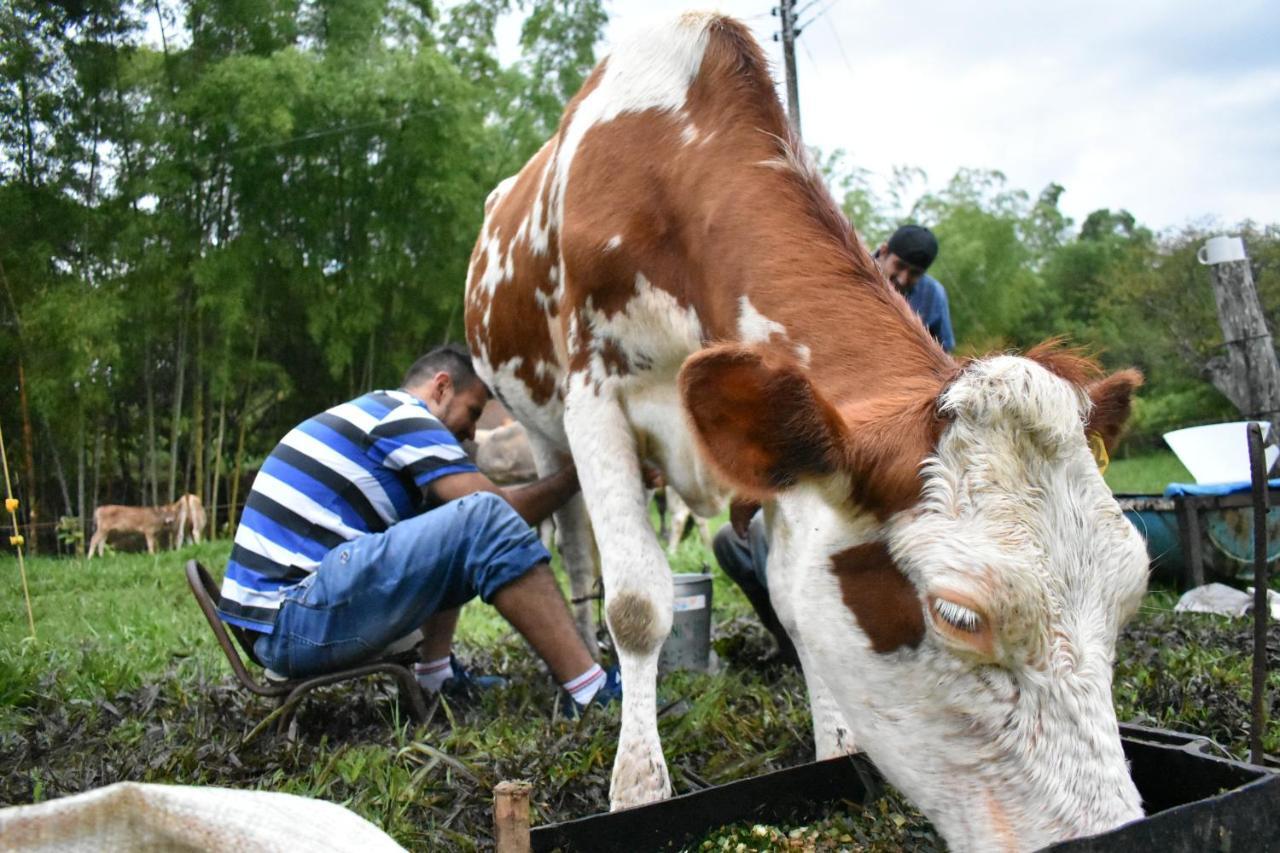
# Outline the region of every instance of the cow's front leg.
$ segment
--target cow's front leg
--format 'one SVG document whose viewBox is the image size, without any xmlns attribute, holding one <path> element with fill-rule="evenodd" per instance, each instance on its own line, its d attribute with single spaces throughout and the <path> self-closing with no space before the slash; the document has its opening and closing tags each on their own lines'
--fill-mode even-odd
<svg viewBox="0 0 1280 853">
<path fill-rule="evenodd" d="M 622 720 L 611 783 L 611 808 L 615 810 L 663 799 L 672 792 L 659 738 L 656 713 L 656 682 L 659 651 L 671 628 L 673 591 L 669 568 L 650 521 L 634 435 L 623 411 L 614 379 L 597 386 L 583 377 L 573 377 L 566 400 L 565 427 L 576 464 L 584 498 L 600 550 L 604 584 L 606 620 L 615 643 L 623 677 Z"/>
<path fill-rule="evenodd" d="M 812 718 L 816 758 L 820 760 L 859 752 L 852 730 L 821 675 L 821 669 L 807 645 L 800 630 L 796 603 L 792 597 L 795 589 L 805 587 L 805 579 L 793 577 L 794 568 L 770 559 L 768 566 L 768 585 L 770 599 L 779 622 L 793 643 L 805 678 Z M 785 528 L 774 525 L 774 535 L 785 535 Z"/>
<path fill-rule="evenodd" d="M 582 497 L 578 494 L 554 513 L 557 545 L 565 571 L 569 579 L 575 623 L 582 638 L 593 658 L 599 659 L 599 647 L 593 610 L 596 581 L 599 576 L 598 558 L 588 513 Z M 557 449 L 554 443 L 544 438 L 532 429 L 527 429 L 538 477 L 546 477 L 566 466 L 570 459 L 569 455 Z"/>
</svg>

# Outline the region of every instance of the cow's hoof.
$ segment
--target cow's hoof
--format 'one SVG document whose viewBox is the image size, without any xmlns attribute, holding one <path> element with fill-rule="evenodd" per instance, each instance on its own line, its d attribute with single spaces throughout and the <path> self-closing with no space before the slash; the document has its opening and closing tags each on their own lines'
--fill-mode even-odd
<svg viewBox="0 0 1280 853">
<path fill-rule="evenodd" d="M 610 809 L 614 811 L 652 803 L 669 798 L 673 794 L 666 765 L 659 752 L 657 760 L 647 757 L 629 763 L 621 759 L 615 763 L 611 786 Z"/>
<path fill-rule="evenodd" d="M 816 758 L 820 761 L 832 758 L 859 754 L 864 751 L 857 746 L 852 733 L 849 729 L 842 725 L 836 727 L 833 732 L 823 732 L 817 739 Z"/>
</svg>

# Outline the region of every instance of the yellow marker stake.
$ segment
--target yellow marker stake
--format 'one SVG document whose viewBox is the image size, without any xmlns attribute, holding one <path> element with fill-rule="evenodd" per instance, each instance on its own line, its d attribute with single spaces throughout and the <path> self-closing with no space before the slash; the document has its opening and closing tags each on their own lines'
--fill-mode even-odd
<svg viewBox="0 0 1280 853">
<path fill-rule="evenodd" d="M 19 530 L 17 516 L 18 500 L 12 496 L 12 489 L 4 444 L 2 428 L 0 428 L 0 463 L 3 469 L 6 492 L 5 508 L 9 512 L 13 528 L 13 534 L 10 538 L 10 544 L 16 548 L 17 557 L 30 629 L 32 639 L 36 637 L 33 614 L 25 571 L 25 566 L 22 547 L 25 541 Z"/>
</svg>

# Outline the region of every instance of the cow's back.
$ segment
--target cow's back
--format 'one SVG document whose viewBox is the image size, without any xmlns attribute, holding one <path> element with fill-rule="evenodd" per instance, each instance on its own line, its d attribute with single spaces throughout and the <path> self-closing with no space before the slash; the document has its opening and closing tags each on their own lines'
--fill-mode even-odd
<svg viewBox="0 0 1280 853">
<path fill-rule="evenodd" d="M 504 181 L 487 199 L 485 223 L 472 256 L 466 303 L 467 337 L 482 377 L 534 437 L 566 450 L 562 404 L 570 383 L 617 383 L 644 455 L 668 473 L 677 489 L 703 513 L 721 496 L 707 482 L 680 411 L 675 378 L 684 360 L 708 341 L 738 338 L 739 300 L 747 281 L 733 267 L 742 263 L 735 229 L 741 206 L 757 208 L 774 175 L 766 168 L 745 184 L 735 178 L 744 166 L 777 157 L 778 137 L 788 132 L 762 55 L 741 24 L 715 15 L 689 14 L 627 41 L 596 68 L 567 108 L 558 132 L 517 175 Z"/>
</svg>

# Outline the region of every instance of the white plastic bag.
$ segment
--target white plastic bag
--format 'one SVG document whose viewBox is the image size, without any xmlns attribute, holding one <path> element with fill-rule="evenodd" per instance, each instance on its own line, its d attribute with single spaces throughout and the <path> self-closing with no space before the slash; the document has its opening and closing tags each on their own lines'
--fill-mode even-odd
<svg viewBox="0 0 1280 853">
<path fill-rule="evenodd" d="M 141 851 L 164 850 L 201 851 L 359 851 L 363 853 L 394 853 L 404 849 L 374 825 L 341 806 L 329 802 L 282 793 L 202 787 L 125 782 L 38 804 L 0 809 L 0 849 L 7 851 Z"/>
</svg>

